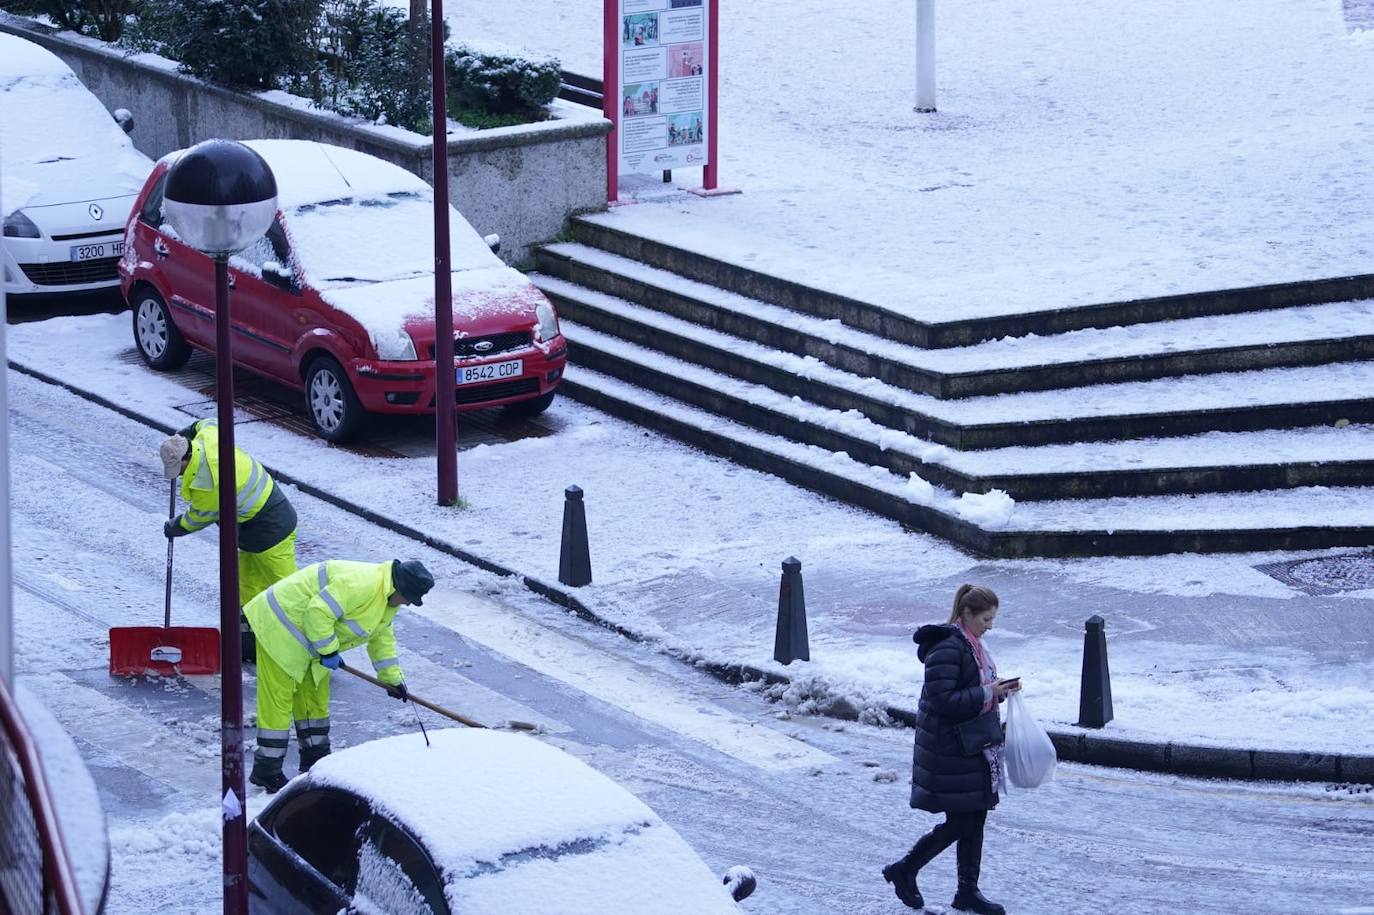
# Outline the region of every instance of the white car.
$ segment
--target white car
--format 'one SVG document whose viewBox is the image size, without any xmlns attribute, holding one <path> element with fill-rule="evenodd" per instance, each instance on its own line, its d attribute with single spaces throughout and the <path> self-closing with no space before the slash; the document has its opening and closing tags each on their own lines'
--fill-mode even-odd
<svg viewBox="0 0 1374 915">
<path fill-rule="evenodd" d="M 0 32 L 0 209 L 3 213 L 3 282 L 7 295 L 46 295 L 116 288 L 120 280 L 116 267 L 123 250 L 123 234 L 134 200 L 154 163 L 135 148 L 124 131 L 132 128 L 132 117 L 120 108 L 120 124 L 55 54 L 25 39 Z"/>
<path fill-rule="evenodd" d="M 746 868 L 732 867 L 724 879 L 715 877 L 687 843 L 649 807 L 604 775 L 569 754 L 534 737 L 479 729 L 430 732 L 431 747 L 417 733 L 381 739 L 334 753 L 288 784 L 249 825 L 249 912 L 335 915 L 341 912 L 394 915 L 590 915 L 741 915 L 735 900 L 747 896 L 756 882 Z"/>
</svg>

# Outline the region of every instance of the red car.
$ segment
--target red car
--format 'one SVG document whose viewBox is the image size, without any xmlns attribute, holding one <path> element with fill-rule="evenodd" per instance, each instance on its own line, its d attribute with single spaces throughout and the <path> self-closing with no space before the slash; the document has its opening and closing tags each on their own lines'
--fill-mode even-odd
<svg viewBox="0 0 1374 915">
<path fill-rule="evenodd" d="M 304 391 L 307 410 L 320 435 L 331 442 L 349 441 L 363 430 L 367 413 L 434 413 L 436 390 L 432 189 L 421 179 L 395 165 L 357 151 L 308 141 L 248 141 L 273 169 L 278 187 L 278 218 L 262 239 L 229 260 L 235 364 Z M 566 349 L 553 306 L 522 274 L 505 265 L 457 211 L 450 207 L 455 363 L 442 377 L 453 380 L 459 411 L 501 406 L 530 415 L 550 406 L 565 369 Z M 175 370 L 186 363 L 193 347 L 213 352 L 215 332 L 213 264 L 209 257 L 183 243 L 163 217 L 162 194 L 176 152 L 157 163 L 136 201 L 125 230 L 125 253 L 119 264 L 123 292 L 132 309 L 134 338 L 142 358 L 154 369 Z"/>
</svg>

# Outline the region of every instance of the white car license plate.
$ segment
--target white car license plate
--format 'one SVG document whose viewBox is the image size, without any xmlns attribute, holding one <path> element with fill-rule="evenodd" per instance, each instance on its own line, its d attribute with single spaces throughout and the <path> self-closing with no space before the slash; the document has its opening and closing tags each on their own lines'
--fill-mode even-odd
<svg viewBox="0 0 1374 915">
<path fill-rule="evenodd" d="M 456 373 L 457 384 L 476 383 L 514 378 L 520 376 L 523 370 L 523 360 L 517 359 L 503 362 L 469 366 L 459 366 Z"/>
<path fill-rule="evenodd" d="M 122 256 L 124 249 L 124 241 L 116 241 L 92 244 L 74 245 L 70 247 L 70 261 L 78 262 Z"/>
</svg>

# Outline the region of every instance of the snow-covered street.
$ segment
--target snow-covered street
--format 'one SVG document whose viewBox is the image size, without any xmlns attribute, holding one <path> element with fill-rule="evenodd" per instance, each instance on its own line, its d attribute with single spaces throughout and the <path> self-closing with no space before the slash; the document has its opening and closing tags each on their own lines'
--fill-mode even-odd
<svg viewBox="0 0 1374 915">
<path fill-rule="evenodd" d="M 511 582 L 474 569 L 295 492 L 302 525 L 301 559 L 419 557 L 440 581 L 433 599 L 397 618 L 403 665 L 416 692 L 485 721 L 526 720 L 543 725 L 543 735 L 625 784 L 683 834 L 715 871 L 744 862 L 759 873 L 761 888 L 743 908 L 768 913 L 875 913 L 899 910 L 876 871 L 934 820 L 906 807 L 911 732 L 795 715 L 745 690 L 723 686 L 662 653 L 583 623 Z M 158 438 L 151 429 L 12 372 L 18 666 L 22 679 L 74 734 L 96 777 L 109 814 L 114 857 L 110 912 L 210 912 L 218 909 L 218 696 L 210 682 L 112 681 L 106 672 L 106 627 L 156 621 L 161 614 L 163 482 L 148 466 Z M 1013 794 L 990 818 L 985 887 L 1023 912 L 1355 912 L 1364 901 L 1363 852 L 1374 829 L 1374 795 L 1327 786 L 1204 782 L 1061 764 L 1058 780 L 1040 791 Z M 336 683 L 334 735 L 340 746 L 417 729 L 412 712 L 357 681 Z M 215 537 L 202 534 L 176 550 L 174 622 L 214 624 Z M 953 860 L 939 860 L 922 879 L 937 902 L 953 889 Z M 265 798 L 254 790 L 249 810 L 260 810 Z"/>
</svg>

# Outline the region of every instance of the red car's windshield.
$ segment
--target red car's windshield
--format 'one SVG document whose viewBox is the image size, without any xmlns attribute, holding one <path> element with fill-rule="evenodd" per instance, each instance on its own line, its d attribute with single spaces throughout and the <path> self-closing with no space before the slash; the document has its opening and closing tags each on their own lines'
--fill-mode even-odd
<svg viewBox="0 0 1374 915">
<path fill-rule="evenodd" d="M 355 284 L 404 279 L 433 273 L 434 259 L 432 195 L 409 191 L 368 198 L 343 198 L 298 206 L 287 215 L 287 229 L 307 283 L 324 291 Z M 460 271 L 504 266 L 479 235 L 450 206 L 451 270 Z"/>
</svg>

